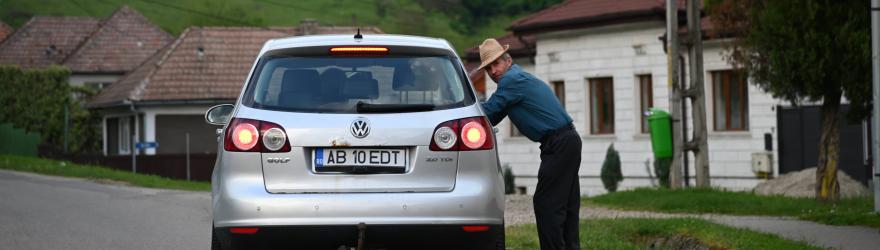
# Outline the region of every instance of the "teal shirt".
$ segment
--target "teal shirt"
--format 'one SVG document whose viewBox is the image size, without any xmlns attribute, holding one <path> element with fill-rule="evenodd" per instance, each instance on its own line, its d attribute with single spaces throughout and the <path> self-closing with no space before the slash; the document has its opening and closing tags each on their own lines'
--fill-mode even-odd
<svg viewBox="0 0 880 250">
<path fill-rule="evenodd" d="M 548 85 L 534 76 L 522 70 L 518 65 L 514 64 L 509 69 L 500 79 L 496 92 L 481 106 L 492 124 L 496 125 L 507 116 L 520 131 L 524 135 L 531 140 L 537 142 L 550 133 L 572 122 L 572 120 Z"/>
</svg>

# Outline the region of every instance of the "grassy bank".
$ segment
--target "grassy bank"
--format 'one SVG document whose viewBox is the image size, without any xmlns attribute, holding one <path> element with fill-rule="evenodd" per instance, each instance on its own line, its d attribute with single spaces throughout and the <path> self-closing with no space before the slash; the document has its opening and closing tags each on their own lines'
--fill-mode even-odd
<svg viewBox="0 0 880 250">
<path fill-rule="evenodd" d="M 138 174 L 103 167 L 75 164 L 68 162 L 29 157 L 6 155 L 0 155 L 0 169 L 4 169 L 18 171 L 49 175 L 82 178 L 93 180 L 107 180 L 118 181 L 137 186 L 155 188 L 184 190 L 195 191 L 210 191 L 210 183 L 206 182 L 184 181 L 171 179 L 154 175 Z"/>
<path fill-rule="evenodd" d="M 778 236 L 724 226 L 697 219 L 644 219 L 628 218 L 626 219 L 612 219 L 586 220 L 581 222 L 580 236 L 582 249 L 647 249 L 651 244 L 663 239 L 667 240 L 677 238 L 693 239 L 689 243 L 697 243 L 712 249 L 820 249 L 801 242 L 796 242 L 783 239 Z M 512 226 L 506 229 L 507 249 L 540 249 L 535 224 L 530 225 Z M 669 245 L 657 247 L 657 249 L 676 249 Z"/>
<path fill-rule="evenodd" d="M 302 19 L 316 19 L 324 25 L 347 26 L 376 26 L 388 33 L 441 37 L 450 41 L 459 52 L 478 44 L 488 37 L 497 37 L 505 34 L 505 28 L 522 15 L 518 16 L 499 15 L 475 27 L 472 33 L 464 33 L 452 27 L 459 22 L 456 18 L 441 11 L 428 8 L 426 4 L 411 0 L 380 0 L 372 1 L 350 0 L 315 1 L 249 0 L 183 0 L 173 1 L 151 0 L 88 0 L 68 1 L 46 0 L 0 0 L 0 19 L 14 27 L 18 28 L 35 15 L 106 17 L 122 5 L 127 5 L 137 10 L 158 26 L 175 35 L 192 26 L 254 26 L 259 27 L 282 26 L 297 26 Z"/>
<path fill-rule="evenodd" d="M 688 189 L 678 190 L 642 188 L 630 191 L 617 192 L 586 199 L 587 203 L 620 209 L 631 210 L 640 210 L 675 213 L 703 213 L 745 215 L 790 216 L 832 225 L 864 225 L 880 229 L 880 214 L 873 213 L 873 198 L 867 197 L 845 199 L 833 204 L 820 203 L 810 198 L 792 198 L 780 196 L 763 196 L 748 192 L 733 192 L 714 189 Z"/>
</svg>

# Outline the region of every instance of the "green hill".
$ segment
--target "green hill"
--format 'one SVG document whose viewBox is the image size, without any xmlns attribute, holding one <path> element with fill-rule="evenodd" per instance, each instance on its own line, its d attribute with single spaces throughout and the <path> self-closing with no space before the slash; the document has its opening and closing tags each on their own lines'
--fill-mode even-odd
<svg viewBox="0 0 880 250">
<path fill-rule="evenodd" d="M 378 26 L 386 33 L 418 35 L 444 38 L 451 42 L 459 52 L 478 44 L 487 37 L 495 37 L 503 35 L 507 26 L 523 14 L 510 15 L 498 12 L 490 18 L 483 16 L 481 20 L 492 20 L 485 22 L 480 22 L 469 27 L 460 20 L 463 15 L 461 2 L 457 0 L 328 0 L 321 1 L 309 0 L 156 0 L 0 0 L 0 20 L 16 28 L 21 26 L 34 15 L 107 17 L 116 9 L 123 5 L 127 5 L 139 11 L 153 22 L 167 31 L 176 35 L 189 26 L 293 26 L 298 24 L 301 19 L 313 18 L 325 25 L 350 26 Z M 467 20 L 473 20 L 473 16 L 467 16 Z"/>
</svg>

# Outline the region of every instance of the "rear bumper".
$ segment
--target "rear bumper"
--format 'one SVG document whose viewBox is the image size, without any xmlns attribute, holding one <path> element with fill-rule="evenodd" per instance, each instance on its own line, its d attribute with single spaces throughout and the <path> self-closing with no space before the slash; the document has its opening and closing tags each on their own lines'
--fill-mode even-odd
<svg viewBox="0 0 880 250">
<path fill-rule="evenodd" d="M 490 225 L 488 230 L 476 232 L 465 232 L 461 225 L 409 225 L 405 226 L 391 225 L 366 225 L 363 232 L 363 242 L 366 249 L 503 249 L 504 235 L 504 225 Z M 235 249 L 339 249 L 343 245 L 347 249 L 358 246 L 358 240 L 361 235 L 357 226 L 345 225 L 334 225 L 330 226 L 288 226 L 260 227 L 255 234 L 231 234 L 229 228 L 215 228 L 215 233 L 221 243 L 230 245 Z"/>
<path fill-rule="evenodd" d="M 460 157 L 484 163 L 480 165 L 460 160 L 455 187 L 448 192 L 376 193 L 319 193 L 275 194 L 267 192 L 263 180 L 263 173 L 259 167 L 254 167 L 252 162 L 260 162 L 259 154 L 231 152 L 223 152 L 218 160 L 212 182 L 213 194 L 213 223 L 217 228 L 232 227 L 320 226 L 346 226 L 353 227 L 362 222 L 368 225 L 503 225 L 504 209 L 503 181 L 497 163 L 497 158 L 490 160 L 496 164 L 485 166 L 487 160 L 476 155 L 490 155 L 475 152 L 473 157 Z"/>
</svg>

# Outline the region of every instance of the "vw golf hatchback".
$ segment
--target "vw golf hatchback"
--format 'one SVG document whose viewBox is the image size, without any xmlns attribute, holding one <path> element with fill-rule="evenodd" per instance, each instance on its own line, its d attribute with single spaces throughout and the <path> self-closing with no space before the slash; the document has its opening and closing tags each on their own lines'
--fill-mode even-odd
<svg viewBox="0 0 880 250">
<path fill-rule="evenodd" d="M 260 53 L 235 105 L 222 105 L 211 108 L 205 115 L 209 123 L 222 125 L 217 161 L 212 177 L 213 225 L 212 248 L 359 249 L 504 249 L 504 191 L 493 131 L 478 103 L 460 60 L 449 43 L 441 39 L 391 35 L 331 35 L 298 37 L 267 41 Z"/>
</svg>

